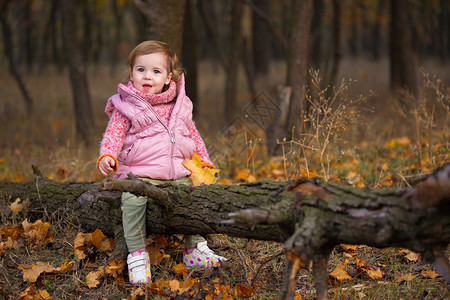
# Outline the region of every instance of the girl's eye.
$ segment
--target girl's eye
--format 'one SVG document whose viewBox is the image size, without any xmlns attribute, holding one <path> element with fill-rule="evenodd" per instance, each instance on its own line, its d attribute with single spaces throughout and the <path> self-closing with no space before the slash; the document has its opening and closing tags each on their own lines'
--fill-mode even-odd
<svg viewBox="0 0 450 300">
<path fill-rule="evenodd" d="M 141 67 L 136 69 L 138 70 L 136 71 L 140 72 L 144 72 L 144 68 Z"/>
<path fill-rule="evenodd" d="M 158 70 L 154 70 L 154 73 L 157 74 L 162 73 Z"/>
</svg>

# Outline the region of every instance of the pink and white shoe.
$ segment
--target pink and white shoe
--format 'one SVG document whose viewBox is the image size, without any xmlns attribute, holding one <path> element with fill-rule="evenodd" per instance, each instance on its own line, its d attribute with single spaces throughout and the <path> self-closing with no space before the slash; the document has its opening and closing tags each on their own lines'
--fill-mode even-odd
<svg viewBox="0 0 450 300">
<path fill-rule="evenodd" d="M 204 241 L 197 244 L 196 248 L 190 249 L 189 250 L 185 248 L 183 254 L 183 264 L 187 270 L 195 269 L 203 269 L 211 267 L 217 267 L 221 261 L 226 261 L 227 259 L 214 253 L 207 245 L 207 241 Z"/>
<path fill-rule="evenodd" d="M 144 284 L 148 283 L 151 279 L 151 269 L 149 257 L 148 253 L 144 250 L 139 250 L 129 254 L 127 258 L 127 261 L 129 273 L 129 280 L 131 284 L 137 285 Z"/>
</svg>

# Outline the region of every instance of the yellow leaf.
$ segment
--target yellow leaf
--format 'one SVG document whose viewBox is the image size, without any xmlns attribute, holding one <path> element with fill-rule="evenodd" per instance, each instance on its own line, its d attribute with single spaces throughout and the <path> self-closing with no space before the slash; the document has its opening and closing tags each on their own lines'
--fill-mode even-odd
<svg viewBox="0 0 450 300">
<path fill-rule="evenodd" d="M 170 280 L 172 281 L 168 281 L 168 284 L 167 282 L 169 288 L 173 291 L 178 291 L 180 288 L 180 282 L 177 280 Z"/>
<path fill-rule="evenodd" d="M 179 275 L 183 275 L 183 277 L 188 274 L 188 270 L 184 267 L 183 263 L 180 263 L 176 265 L 171 268 L 175 271 L 175 273 Z"/>
<path fill-rule="evenodd" d="M 354 252 L 358 247 L 358 245 L 342 244 L 339 245 L 344 251 L 349 252 Z"/>
<path fill-rule="evenodd" d="M 359 267 L 364 268 L 371 267 L 371 265 L 366 262 L 362 259 L 360 259 L 356 257 L 354 260 L 356 265 Z"/>
<path fill-rule="evenodd" d="M 22 199 L 18 198 L 12 203 L 11 202 L 10 208 L 14 215 L 17 215 L 21 210 L 22 212 L 23 206 L 24 205 L 18 202 L 21 202 L 21 200 Z"/>
<path fill-rule="evenodd" d="M 36 282 L 37 278 L 43 273 L 50 273 L 54 271 L 55 269 L 54 267 L 42 262 L 37 262 L 36 264 L 30 265 L 32 266 L 28 265 L 19 264 L 18 268 L 22 270 L 23 272 L 23 280 L 26 281 L 32 282 Z"/>
<path fill-rule="evenodd" d="M 85 239 L 85 235 L 82 233 L 78 233 L 76 237 L 74 239 L 74 255 L 78 261 L 83 259 L 87 256 L 86 255 L 84 252 L 85 248 L 84 243 Z"/>
<path fill-rule="evenodd" d="M 97 271 L 90 272 L 86 277 L 86 283 L 89 288 L 93 288 L 97 287 L 99 283 L 100 283 L 98 279 L 102 277 L 104 274 L 104 269 L 103 267 L 99 267 Z"/>
<path fill-rule="evenodd" d="M 24 230 L 23 236 L 24 236 L 29 244 L 42 245 L 48 242 L 53 240 L 53 235 L 49 232 L 50 222 L 42 222 L 42 220 L 38 220 L 33 223 L 29 223 L 26 218 L 22 223 L 22 226 Z"/>
<path fill-rule="evenodd" d="M 419 254 L 411 251 L 405 256 L 408 260 L 416 262 L 416 260 L 417 262 L 419 258 Z"/>
<path fill-rule="evenodd" d="M 245 286 L 240 284 L 236 284 L 234 294 L 238 297 L 248 297 L 252 295 L 253 295 L 254 291 L 253 288 L 249 288 Z"/>
<path fill-rule="evenodd" d="M 183 166 L 187 168 L 191 173 L 190 177 L 194 186 L 199 186 L 203 184 L 213 184 L 217 181 L 217 177 L 214 175 L 221 170 L 210 168 L 203 168 L 203 163 L 200 158 L 198 154 L 194 152 L 192 159 L 187 158 L 182 162 Z"/>
<path fill-rule="evenodd" d="M 411 144 L 411 140 L 408 137 L 404 136 L 402 137 L 393 139 L 388 142 L 385 143 L 385 147 L 390 148 L 394 148 L 397 146 L 406 147 L 410 145 Z"/>
<path fill-rule="evenodd" d="M 367 270 L 367 274 L 368 274 L 370 278 L 375 279 L 379 279 L 383 278 L 383 276 L 382 272 L 380 268 L 376 269 L 378 270 Z"/>
<path fill-rule="evenodd" d="M 422 270 L 421 273 L 423 277 L 424 275 L 424 277 L 433 279 L 439 277 L 440 275 L 440 274 L 434 271 L 430 270 Z"/>
<path fill-rule="evenodd" d="M 46 290 L 39 290 L 38 292 L 40 296 L 41 296 L 43 300 L 51 300 L 52 298 Z"/>
<path fill-rule="evenodd" d="M 419 254 L 412 251 L 408 249 L 400 248 L 397 250 L 401 253 L 407 254 L 404 257 L 410 261 L 418 261 L 419 257 Z"/>
<path fill-rule="evenodd" d="M 330 276 L 334 277 L 337 280 L 341 282 L 346 280 L 350 280 L 353 278 L 343 269 L 344 267 L 344 265 L 340 264 L 338 264 L 334 270 L 330 273 Z"/>
<path fill-rule="evenodd" d="M 299 294 L 301 293 L 296 293 L 295 298 L 294 296 L 294 300 L 302 300 L 303 299 L 301 295 Z"/>
<path fill-rule="evenodd" d="M 417 277 L 417 275 L 408 274 L 398 277 L 395 278 L 396 282 L 400 282 L 398 283 L 405 281 L 410 281 Z"/>
</svg>

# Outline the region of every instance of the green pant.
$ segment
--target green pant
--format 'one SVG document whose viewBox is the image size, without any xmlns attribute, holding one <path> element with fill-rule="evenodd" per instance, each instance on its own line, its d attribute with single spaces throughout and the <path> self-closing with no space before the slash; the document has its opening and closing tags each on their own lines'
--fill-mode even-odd
<svg viewBox="0 0 450 300">
<path fill-rule="evenodd" d="M 129 252 L 133 252 L 146 247 L 146 215 L 147 197 L 139 197 L 127 192 L 123 192 L 121 197 L 122 201 L 122 219 L 125 238 Z M 192 183 L 188 177 L 184 177 L 173 181 L 159 180 L 144 178 L 141 179 L 154 185 L 157 185 L 165 183 L 170 183 L 176 185 L 180 184 L 191 185 Z M 185 247 L 189 249 L 195 248 L 197 243 L 204 241 L 205 239 L 199 235 L 188 235 L 185 240 Z"/>
</svg>

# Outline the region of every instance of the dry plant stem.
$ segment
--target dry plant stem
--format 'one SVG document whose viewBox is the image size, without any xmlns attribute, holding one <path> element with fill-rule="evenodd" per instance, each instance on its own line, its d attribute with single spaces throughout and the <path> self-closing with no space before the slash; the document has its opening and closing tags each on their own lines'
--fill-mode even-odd
<svg viewBox="0 0 450 300">
<path fill-rule="evenodd" d="M 182 288 L 184 288 L 186 283 L 187 283 L 187 281 L 193 273 L 195 270 L 196 269 L 192 269 L 189 273 L 187 277 L 186 275 L 186 278 L 184 282 L 183 283 Z"/>
</svg>

